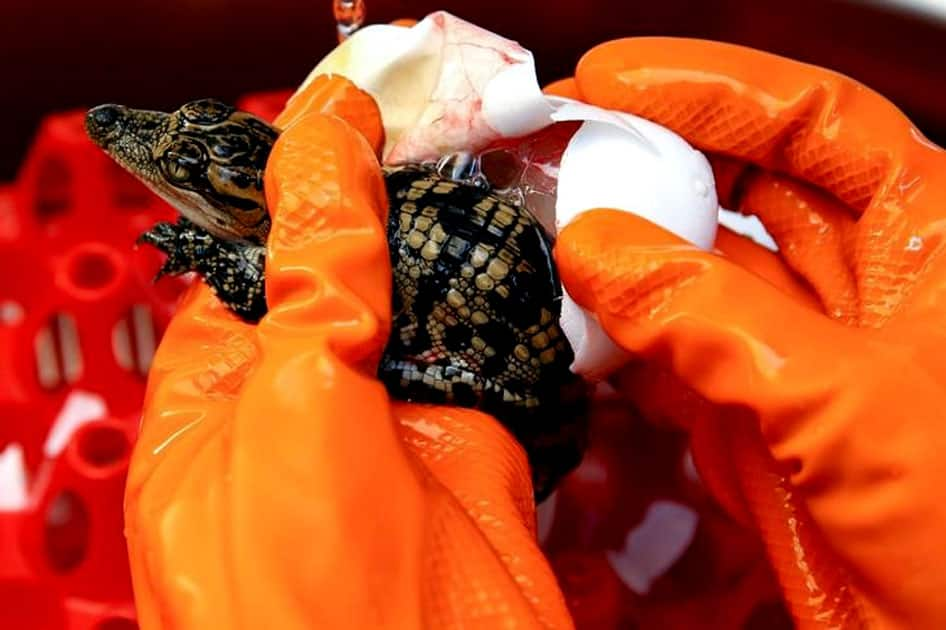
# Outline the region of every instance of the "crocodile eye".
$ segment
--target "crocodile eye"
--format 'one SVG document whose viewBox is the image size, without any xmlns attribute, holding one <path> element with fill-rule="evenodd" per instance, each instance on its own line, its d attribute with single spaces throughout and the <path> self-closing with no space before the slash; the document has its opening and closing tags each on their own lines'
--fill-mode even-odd
<svg viewBox="0 0 946 630">
<path fill-rule="evenodd" d="M 169 180 L 175 182 L 183 182 L 190 179 L 190 170 L 180 163 L 172 161 L 167 163 L 165 170 L 165 173 Z"/>
<path fill-rule="evenodd" d="M 228 105 L 220 101 L 213 99 L 204 99 L 191 102 L 181 107 L 180 111 L 185 121 L 196 124 L 213 124 L 223 122 L 233 113 L 234 109 Z"/>
<path fill-rule="evenodd" d="M 161 170 L 165 177 L 172 183 L 183 183 L 193 179 L 198 172 L 202 169 L 206 160 L 203 148 L 194 142 L 179 141 L 170 146 L 163 154 L 159 161 Z"/>
</svg>

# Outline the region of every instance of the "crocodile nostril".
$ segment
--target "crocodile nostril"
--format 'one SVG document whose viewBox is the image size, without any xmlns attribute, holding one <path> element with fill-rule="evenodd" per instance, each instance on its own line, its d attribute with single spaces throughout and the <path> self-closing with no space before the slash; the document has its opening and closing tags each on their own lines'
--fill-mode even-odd
<svg viewBox="0 0 946 630">
<path fill-rule="evenodd" d="M 102 105 L 89 110 L 86 118 L 87 124 L 91 129 L 95 129 L 103 131 L 117 123 L 120 118 L 120 110 L 119 106 L 113 105 Z"/>
</svg>

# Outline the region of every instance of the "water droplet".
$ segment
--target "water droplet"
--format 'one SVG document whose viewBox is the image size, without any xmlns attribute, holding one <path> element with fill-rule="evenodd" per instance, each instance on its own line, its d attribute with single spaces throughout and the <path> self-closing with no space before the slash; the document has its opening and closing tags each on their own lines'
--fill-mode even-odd
<svg viewBox="0 0 946 630">
<path fill-rule="evenodd" d="M 920 251 L 923 247 L 923 238 L 917 235 L 914 235 L 909 238 L 906 248 L 906 251 Z"/>
<path fill-rule="evenodd" d="M 444 156 L 437 161 L 435 169 L 439 175 L 450 180 L 484 186 L 487 184 L 481 169 L 479 158 L 470 152 L 456 152 Z"/>
<path fill-rule="evenodd" d="M 339 42 L 342 42 L 350 36 L 364 24 L 366 12 L 366 8 L 364 0 L 333 0 L 333 6 L 334 14 L 336 21 Z"/>
</svg>

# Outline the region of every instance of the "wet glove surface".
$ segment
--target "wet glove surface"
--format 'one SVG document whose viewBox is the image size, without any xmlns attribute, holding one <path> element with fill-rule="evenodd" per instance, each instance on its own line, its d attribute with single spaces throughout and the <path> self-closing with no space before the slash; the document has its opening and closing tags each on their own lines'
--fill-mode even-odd
<svg viewBox="0 0 946 630">
<path fill-rule="evenodd" d="M 760 533 L 798 627 L 939 627 L 946 623 L 942 562 L 946 557 L 946 507 L 943 502 L 946 386 L 943 232 L 946 218 L 946 154 L 926 140 L 894 106 L 869 89 L 835 73 L 752 50 L 709 42 L 655 38 L 613 41 L 593 49 L 581 61 L 574 77 L 550 88 L 600 106 L 632 112 L 669 127 L 711 155 L 723 206 L 759 216 L 780 247 L 780 260 L 725 231 L 715 253 L 702 252 L 649 223 L 625 213 L 604 209 L 584 213 L 560 234 L 555 255 L 566 288 L 578 303 L 595 313 L 610 336 L 637 358 L 610 378 L 621 394 L 652 420 L 689 429 L 695 462 L 707 486 L 731 514 Z"/>
<path fill-rule="evenodd" d="M 202 284 L 193 288 L 170 326 L 154 362 L 142 424 L 126 490 L 126 528 L 141 628 L 496 627 L 513 618 L 520 627 L 571 627 L 555 578 L 535 544 L 532 492 L 525 453 L 493 418 L 475 411 L 391 402 L 374 375 L 390 324 L 391 273 L 384 230 L 387 202 L 375 150 L 343 117 L 368 136 L 379 128 L 376 109 L 350 108 L 351 90 L 319 87 L 288 107 L 292 120 L 273 149 L 264 183 L 274 223 L 267 245 L 267 314 L 256 327 L 240 322 Z"/>
</svg>

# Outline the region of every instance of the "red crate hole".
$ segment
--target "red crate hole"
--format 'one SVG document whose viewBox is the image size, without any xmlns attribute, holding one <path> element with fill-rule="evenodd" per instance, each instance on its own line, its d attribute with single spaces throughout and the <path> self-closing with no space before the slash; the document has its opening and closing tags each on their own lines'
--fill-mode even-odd
<svg viewBox="0 0 946 630">
<path fill-rule="evenodd" d="M 84 364 L 77 325 L 74 317 L 67 313 L 56 313 L 49 321 L 47 325 L 39 330 L 34 341 L 35 367 L 37 379 L 41 387 L 47 390 L 52 390 L 77 381 L 82 375 Z"/>
<path fill-rule="evenodd" d="M 141 376 L 146 376 L 152 362 L 160 332 L 152 310 L 147 304 L 135 304 L 126 316 L 119 319 L 115 324 L 112 331 L 112 351 L 117 365 L 124 369 Z"/>
<path fill-rule="evenodd" d="M 109 249 L 101 246 L 90 244 L 79 248 L 70 256 L 67 266 L 68 281 L 75 287 L 85 291 L 100 291 L 107 287 L 115 281 L 119 272 L 120 259 Z"/>
<path fill-rule="evenodd" d="M 117 427 L 104 424 L 91 424 L 84 427 L 77 436 L 78 454 L 82 460 L 91 466 L 98 468 L 107 468 L 125 460 L 130 450 L 130 444 L 126 433 Z"/>
<path fill-rule="evenodd" d="M 47 221 L 63 213 L 70 207 L 72 199 L 72 176 L 68 166 L 62 159 L 50 157 L 45 159 L 38 167 L 36 186 L 35 213 L 42 221 Z"/>
<path fill-rule="evenodd" d="M 70 491 L 64 491 L 55 497 L 49 504 L 45 517 L 44 540 L 47 559 L 51 568 L 57 573 L 66 573 L 78 567 L 84 560 L 88 544 L 89 524 L 89 515 L 84 503 L 78 495 Z"/>
<path fill-rule="evenodd" d="M 138 624 L 133 620 L 122 617 L 114 617 L 105 620 L 96 625 L 94 630 L 138 630 Z"/>
</svg>

